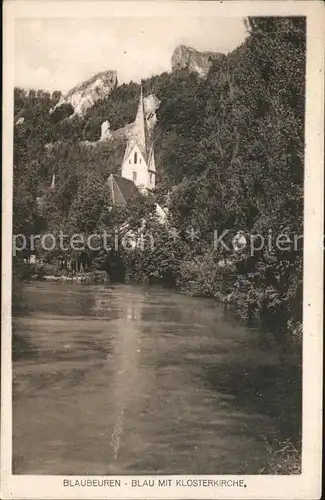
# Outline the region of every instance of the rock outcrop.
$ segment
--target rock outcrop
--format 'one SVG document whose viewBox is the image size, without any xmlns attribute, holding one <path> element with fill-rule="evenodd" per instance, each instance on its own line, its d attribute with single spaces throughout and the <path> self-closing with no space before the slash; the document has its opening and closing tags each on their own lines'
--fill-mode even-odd
<svg viewBox="0 0 325 500">
<path fill-rule="evenodd" d="M 221 53 L 211 52 L 201 52 L 191 47 L 188 47 L 184 45 L 178 45 L 174 51 L 171 62 L 173 71 L 186 68 L 193 72 L 197 72 L 200 77 L 205 78 L 213 61 L 218 60 L 221 62 L 225 56 L 225 55 Z"/>
<path fill-rule="evenodd" d="M 146 97 L 145 97 L 143 101 L 144 103 L 145 117 L 148 130 L 149 134 L 151 134 L 151 133 L 154 128 L 157 121 L 156 111 L 157 111 L 161 103 L 161 102 L 157 97 L 155 94 L 151 94 Z"/>
<path fill-rule="evenodd" d="M 76 86 L 67 93 L 61 97 L 59 101 L 54 108 L 51 109 L 50 113 L 64 104 L 69 104 L 73 107 L 74 111 L 73 115 L 83 116 L 85 114 L 86 110 L 93 106 L 96 102 L 103 99 L 110 94 L 113 89 L 117 86 L 117 72 L 112 70 L 100 72 L 81 84 Z"/>
</svg>

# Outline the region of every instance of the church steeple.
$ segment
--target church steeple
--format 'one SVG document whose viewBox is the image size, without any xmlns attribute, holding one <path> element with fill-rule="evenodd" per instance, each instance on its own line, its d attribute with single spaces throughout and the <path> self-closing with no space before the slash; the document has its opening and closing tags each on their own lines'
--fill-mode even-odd
<svg viewBox="0 0 325 500">
<path fill-rule="evenodd" d="M 147 131 L 145 114 L 143 96 L 143 91 L 141 86 L 140 94 L 137 112 L 135 120 L 133 124 L 132 128 L 126 149 L 124 159 L 128 156 L 131 150 L 137 145 L 145 159 L 147 159 L 147 153 L 148 155 L 147 146 Z"/>
<path fill-rule="evenodd" d="M 147 153 L 147 137 L 146 130 L 145 115 L 143 97 L 143 91 L 141 85 L 140 95 L 137 112 L 132 132 L 132 142 L 137 144 L 141 151 L 145 157 Z"/>
</svg>

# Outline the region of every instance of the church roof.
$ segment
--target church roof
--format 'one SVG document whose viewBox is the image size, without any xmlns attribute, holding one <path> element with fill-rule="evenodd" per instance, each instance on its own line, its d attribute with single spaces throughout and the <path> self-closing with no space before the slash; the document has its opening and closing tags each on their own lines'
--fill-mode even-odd
<svg viewBox="0 0 325 500">
<path fill-rule="evenodd" d="M 125 125 L 125 126 L 115 130 L 113 130 L 110 132 L 112 139 L 122 139 L 126 138 L 132 133 L 133 123 Z"/>
<path fill-rule="evenodd" d="M 110 188 L 112 201 L 113 201 L 113 205 L 122 206 L 127 205 L 131 201 L 139 197 L 139 192 L 137 188 L 134 183 L 130 180 L 123 178 L 113 174 L 111 174 L 108 179 L 107 182 Z"/>
<path fill-rule="evenodd" d="M 142 86 L 139 101 L 138 108 L 135 120 L 129 133 L 129 137 L 127 145 L 125 152 L 123 162 L 127 158 L 130 153 L 135 145 L 138 146 L 145 160 L 148 161 L 149 151 L 150 151 L 149 144 L 150 140 L 147 127 L 145 115 L 144 104 L 143 99 Z"/>
</svg>

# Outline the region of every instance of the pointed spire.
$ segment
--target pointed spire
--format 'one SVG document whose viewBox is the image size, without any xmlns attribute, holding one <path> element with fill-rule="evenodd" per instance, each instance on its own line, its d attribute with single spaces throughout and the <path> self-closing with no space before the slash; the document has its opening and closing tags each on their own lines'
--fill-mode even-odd
<svg viewBox="0 0 325 500">
<path fill-rule="evenodd" d="M 136 117 L 131 130 L 127 145 L 124 156 L 123 163 L 126 159 L 132 150 L 135 144 L 137 144 L 142 154 L 146 161 L 148 156 L 147 143 L 147 135 L 145 114 L 144 107 L 142 86 L 141 85 L 138 107 Z"/>
<path fill-rule="evenodd" d="M 53 172 L 51 184 L 51 189 L 54 189 L 55 187 L 55 175 Z"/>
<path fill-rule="evenodd" d="M 132 133 L 132 137 L 145 154 L 146 151 L 146 140 L 145 119 L 142 84 L 141 86 L 140 95 L 137 113 Z"/>
</svg>

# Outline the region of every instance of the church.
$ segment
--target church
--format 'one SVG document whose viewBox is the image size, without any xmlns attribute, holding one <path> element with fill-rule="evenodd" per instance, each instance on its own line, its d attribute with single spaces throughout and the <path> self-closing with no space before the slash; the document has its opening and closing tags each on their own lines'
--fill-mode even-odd
<svg viewBox="0 0 325 500">
<path fill-rule="evenodd" d="M 121 167 L 121 176 L 111 174 L 107 181 L 110 189 L 112 201 L 114 205 L 120 205 L 124 206 L 141 194 L 146 196 L 156 187 L 156 170 L 153 140 L 147 122 L 144 105 L 142 87 L 141 90 L 136 117 L 128 133 L 127 143 Z M 156 211 L 159 218 L 163 223 L 166 218 L 166 212 L 160 205 L 156 204 Z"/>
<path fill-rule="evenodd" d="M 141 195 L 147 195 L 155 189 L 156 185 L 156 171 L 153 136 L 153 130 L 156 118 L 154 112 L 159 102 L 155 96 L 151 95 L 145 99 L 143 97 L 142 86 L 136 115 L 134 122 L 116 131 L 109 131 L 109 122 L 107 121 L 102 124 L 102 132 L 100 141 L 114 139 L 115 136 L 122 134 L 127 137 L 127 142 L 121 166 L 121 175 L 111 174 L 106 181 L 109 188 L 113 206 L 125 206 L 133 201 Z M 163 208 L 156 203 L 156 213 L 160 222 L 165 223 L 167 216 L 167 208 Z M 52 178 L 51 189 L 55 189 L 56 180 L 54 172 Z M 148 107 L 149 100 L 149 114 L 144 101 Z"/>
<path fill-rule="evenodd" d="M 122 164 L 121 177 L 133 181 L 139 191 L 145 194 L 155 188 L 156 180 L 156 173 L 154 153 L 153 143 L 151 135 L 148 130 L 145 114 L 143 99 L 142 87 L 136 117 L 131 131 L 128 140 Z"/>
</svg>

